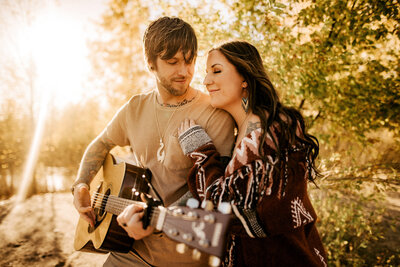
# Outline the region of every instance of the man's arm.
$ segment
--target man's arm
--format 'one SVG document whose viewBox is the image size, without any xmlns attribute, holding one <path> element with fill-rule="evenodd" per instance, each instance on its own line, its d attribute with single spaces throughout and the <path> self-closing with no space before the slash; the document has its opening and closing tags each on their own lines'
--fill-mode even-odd
<svg viewBox="0 0 400 267">
<path fill-rule="evenodd" d="M 106 131 L 103 131 L 100 135 L 93 140 L 87 148 L 85 152 L 81 161 L 79 169 L 77 178 L 73 184 L 72 189 L 74 197 L 74 205 L 77 210 L 82 218 L 88 222 L 94 227 L 95 217 L 92 207 L 91 209 L 91 202 L 89 190 L 89 186 L 91 182 L 103 164 L 106 156 L 112 148 L 116 146 L 108 137 L 107 139 Z"/>
<path fill-rule="evenodd" d="M 87 148 L 80 163 L 80 167 L 78 171 L 78 175 L 76 181 L 75 179 L 74 186 L 80 183 L 84 183 L 89 185 L 92 180 L 97 173 L 100 168 L 103 164 L 106 156 L 112 148 L 116 146 L 106 135 L 106 131 L 103 131 L 100 135 L 95 138 Z"/>
</svg>

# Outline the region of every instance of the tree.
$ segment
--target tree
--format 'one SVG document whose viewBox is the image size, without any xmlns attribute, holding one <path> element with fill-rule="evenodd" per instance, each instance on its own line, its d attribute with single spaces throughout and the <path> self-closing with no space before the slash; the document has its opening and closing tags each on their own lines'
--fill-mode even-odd
<svg viewBox="0 0 400 267">
<path fill-rule="evenodd" d="M 400 44 L 400 6 L 398 1 L 318 1 L 309 5 L 300 11 L 297 18 L 297 25 L 313 29 L 309 34 L 309 39 L 296 48 L 294 52 L 302 57 L 296 62 L 305 67 L 301 71 L 299 77 L 302 94 L 314 103 L 320 117 L 355 133 L 362 138 L 367 131 L 385 127 L 399 135 L 400 117 L 400 78 L 400 53 L 398 48 Z"/>
<path fill-rule="evenodd" d="M 149 80 L 149 74 L 144 63 L 142 45 L 143 25 L 148 22 L 149 11 L 145 5 L 140 1 L 112 0 L 109 4 L 109 9 L 103 15 L 102 20 L 98 25 L 98 38 L 89 42 L 91 50 L 90 57 L 92 63 L 95 70 L 93 77 L 97 87 L 107 96 L 109 102 L 114 107 L 118 107 L 134 94 L 148 90 L 150 87 Z"/>
<path fill-rule="evenodd" d="M 19 169 L 22 165 L 22 160 L 27 153 L 26 147 L 29 142 L 30 137 L 29 133 L 33 132 L 36 116 L 36 111 L 35 98 L 37 93 L 35 87 L 37 76 L 35 63 L 32 56 L 32 50 L 23 47 L 18 39 L 19 31 L 28 30 L 36 16 L 36 12 L 44 3 L 36 0 L 30 0 L 10 1 L 6 0 L 0 2 L 0 38 L 1 42 L 0 51 L 1 64 L 0 69 L 0 90 L 2 97 L 0 103 L 0 123 L 3 130 L 0 133 L 0 140 L 4 141 L 0 147 L 1 178 L 4 178 L 7 173 L 11 176 L 10 192 L 12 192 L 14 180 L 19 172 Z M 32 180 L 32 189 L 36 181 Z"/>
</svg>

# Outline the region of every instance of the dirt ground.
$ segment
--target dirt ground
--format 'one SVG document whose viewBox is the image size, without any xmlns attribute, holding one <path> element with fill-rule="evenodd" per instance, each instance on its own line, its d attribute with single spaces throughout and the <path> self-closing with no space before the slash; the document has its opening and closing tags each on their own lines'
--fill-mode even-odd
<svg viewBox="0 0 400 267">
<path fill-rule="evenodd" d="M 23 203 L 19 206 L 12 208 L 12 200 L 0 201 L 0 250 L 2 257 L 0 257 L 0 266 L 54 266 L 58 267 L 65 266 L 81 266 L 96 267 L 101 266 L 108 255 L 100 254 L 86 253 L 74 251 L 73 244 L 75 229 L 78 219 L 78 214 L 75 210 L 72 204 L 72 195 L 69 193 L 50 193 L 34 196 Z"/>
</svg>

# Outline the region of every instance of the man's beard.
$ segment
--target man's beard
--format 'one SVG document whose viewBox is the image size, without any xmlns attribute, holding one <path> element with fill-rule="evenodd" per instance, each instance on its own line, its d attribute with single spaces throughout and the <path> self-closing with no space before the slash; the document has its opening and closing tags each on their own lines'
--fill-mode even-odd
<svg viewBox="0 0 400 267">
<path fill-rule="evenodd" d="M 168 92 L 169 93 L 174 96 L 181 96 L 185 94 L 187 92 L 188 88 L 187 86 L 184 90 L 180 90 L 173 87 L 172 82 L 169 81 L 163 77 L 160 78 L 160 83 Z"/>
</svg>

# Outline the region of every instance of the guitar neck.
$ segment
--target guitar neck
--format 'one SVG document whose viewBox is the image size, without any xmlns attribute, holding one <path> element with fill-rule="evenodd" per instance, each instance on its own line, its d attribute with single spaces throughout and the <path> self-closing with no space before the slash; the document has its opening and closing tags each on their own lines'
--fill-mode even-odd
<svg viewBox="0 0 400 267">
<path fill-rule="evenodd" d="M 127 206 L 132 205 L 141 206 L 144 210 L 148 205 L 144 202 L 127 199 L 119 197 L 112 195 L 104 195 L 96 193 L 93 203 L 95 208 L 99 208 L 104 209 L 104 211 L 108 212 L 114 215 L 119 215 Z M 149 222 L 150 220 L 150 225 L 155 227 L 159 230 L 161 230 L 163 221 L 164 220 L 160 221 L 159 218 L 163 219 L 166 209 L 160 206 L 161 207 L 155 207 L 150 215 Z"/>
<path fill-rule="evenodd" d="M 208 254 L 216 256 L 220 258 L 224 253 L 224 248 L 225 240 L 232 216 L 229 214 L 224 214 L 213 211 L 207 211 L 200 209 L 195 209 L 187 207 L 175 206 L 166 208 L 162 206 L 154 206 L 148 215 L 148 224 L 152 226 L 156 229 L 163 232 L 171 239 L 188 245 Z M 118 197 L 118 196 L 97 194 L 94 198 L 94 208 L 99 208 L 106 212 L 116 215 L 118 215 L 128 206 L 133 204 L 145 208 L 148 206 L 145 202 L 136 201 Z"/>
<path fill-rule="evenodd" d="M 143 202 L 122 198 L 116 196 L 99 194 L 95 194 L 93 198 L 94 208 L 99 208 L 104 209 L 104 211 L 108 212 L 115 215 L 119 215 L 126 207 L 133 204 L 139 206 L 143 208 L 147 208 L 147 204 Z"/>
</svg>

